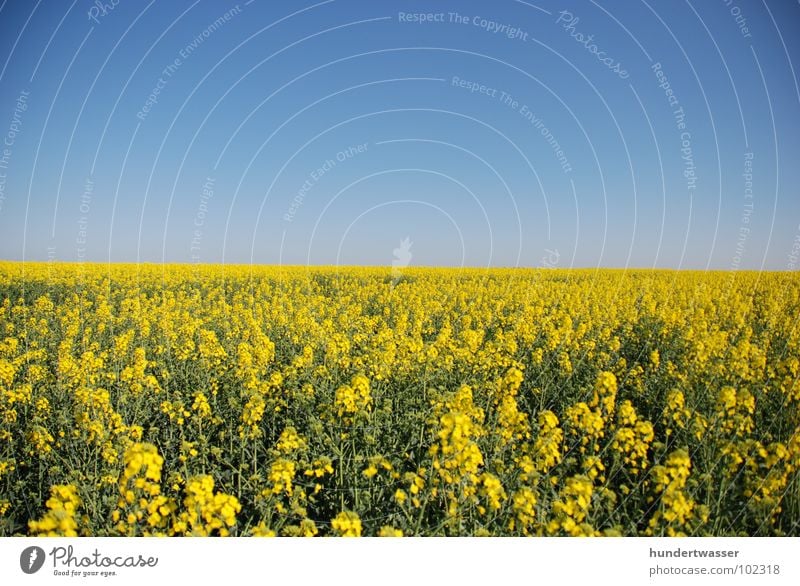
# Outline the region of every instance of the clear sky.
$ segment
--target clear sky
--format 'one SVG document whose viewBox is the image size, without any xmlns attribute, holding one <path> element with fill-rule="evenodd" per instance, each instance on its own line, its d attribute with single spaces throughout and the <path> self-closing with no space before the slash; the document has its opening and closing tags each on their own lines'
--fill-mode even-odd
<svg viewBox="0 0 800 586">
<path fill-rule="evenodd" d="M 800 63 L 800 3 L 793 1 L 463 1 L 177 1 L 1 0 L 0 23 L 0 259 L 104 261 L 410 265 L 641 267 L 787 270 L 800 266 L 800 99 L 796 68 Z"/>
</svg>

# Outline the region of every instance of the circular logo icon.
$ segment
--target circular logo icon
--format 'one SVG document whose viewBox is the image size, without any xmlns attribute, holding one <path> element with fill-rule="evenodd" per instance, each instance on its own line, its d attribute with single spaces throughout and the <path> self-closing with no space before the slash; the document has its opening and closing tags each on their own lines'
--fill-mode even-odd
<svg viewBox="0 0 800 586">
<path fill-rule="evenodd" d="M 27 574 L 33 574 L 40 570 L 45 561 L 45 553 L 43 549 L 37 546 L 30 546 L 23 550 L 20 556 L 20 566 L 23 572 Z"/>
</svg>

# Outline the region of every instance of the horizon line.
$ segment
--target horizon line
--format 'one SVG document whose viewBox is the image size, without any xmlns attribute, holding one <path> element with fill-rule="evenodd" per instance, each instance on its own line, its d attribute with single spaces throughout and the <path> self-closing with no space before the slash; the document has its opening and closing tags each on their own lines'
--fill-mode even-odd
<svg viewBox="0 0 800 586">
<path fill-rule="evenodd" d="M 723 273 L 731 274 L 742 273 L 800 273 L 797 269 L 786 268 L 778 269 L 769 268 L 755 269 L 689 268 L 639 266 L 563 266 L 491 265 L 412 265 L 401 268 L 403 270 L 511 270 L 554 271 L 579 271 L 600 270 L 617 271 Z M 198 262 L 118 261 L 102 261 L 50 260 L 32 260 L 0 259 L 0 264 L 31 264 L 44 265 L 53 264 L 73 266 L 98 265 L 108 266 L 113 265 L 198 267 L 248 267 L 296 269 L 301 268 L 314 269 L 347 268 L 360 268 L 396 270 L 391 264 L 300 264 L 221 262 Z"/>
</svg>

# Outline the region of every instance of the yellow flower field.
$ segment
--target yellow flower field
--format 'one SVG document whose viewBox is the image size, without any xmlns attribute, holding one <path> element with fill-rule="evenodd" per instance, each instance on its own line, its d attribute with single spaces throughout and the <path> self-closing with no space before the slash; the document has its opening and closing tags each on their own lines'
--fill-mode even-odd
<svg viewBox="0 0 800 586">
<path fill-rule="evenodd" d="M 594 270 L 405 269 L 400 276 L 385 268 L 25 264 L 0 262 L 0 535 L 213 535 L 360 536 L 443 535 L 800 535 L 800 279 L 796 273 L 727 273 Z"/>
</svg>

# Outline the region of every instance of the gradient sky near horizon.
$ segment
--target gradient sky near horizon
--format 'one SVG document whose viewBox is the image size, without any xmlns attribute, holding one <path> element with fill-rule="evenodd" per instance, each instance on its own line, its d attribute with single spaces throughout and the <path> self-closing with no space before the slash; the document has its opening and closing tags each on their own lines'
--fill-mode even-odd
<svg viewBox="0 0 800 586">
<path fill-rule="evenodd" d="M 176 1 L 2 0 L 0 14 L 0 259 L 87 261 L 392 265 L 399 257 L 413 265 L 484 266 L 645 267 L 704 269 L 795 269 L 800 263 L 800 102 L 796 67 L 800 62 L 800 3 L 739 0 L 598 2 L 488 1 Z"/>
</svg>

